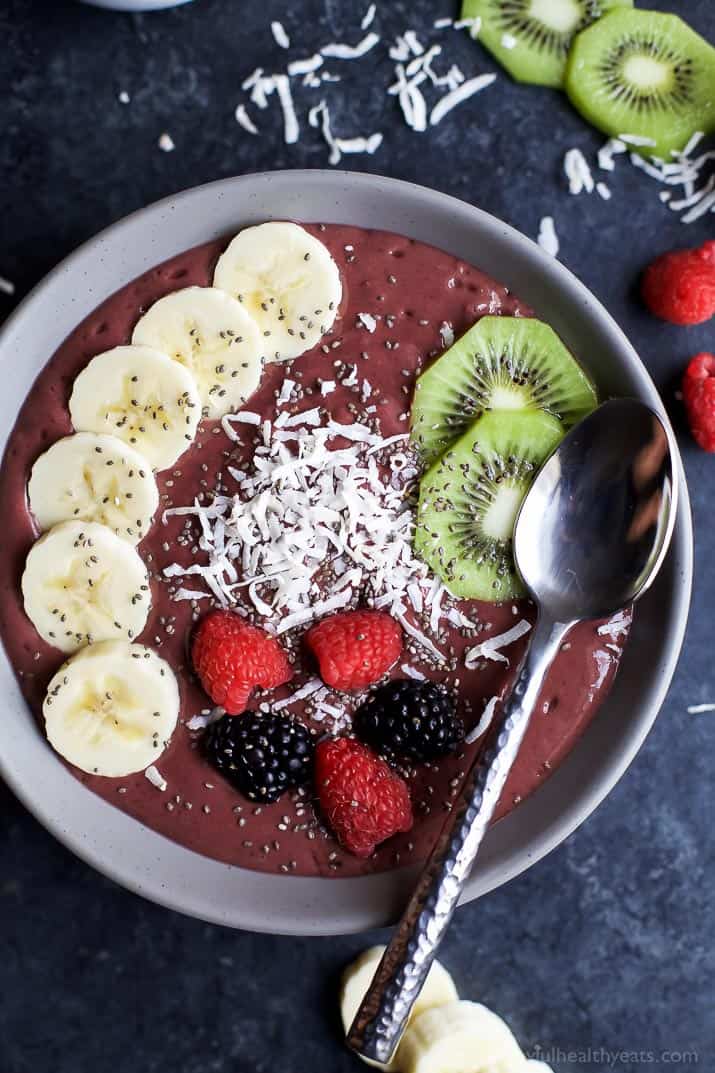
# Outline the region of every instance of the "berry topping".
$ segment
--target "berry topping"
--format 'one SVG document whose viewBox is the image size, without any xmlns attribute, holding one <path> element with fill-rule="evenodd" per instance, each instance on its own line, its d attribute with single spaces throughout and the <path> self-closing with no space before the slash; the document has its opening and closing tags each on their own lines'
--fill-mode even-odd
<svg viewBox="0 0 715 1073">
<path fill-rule="evenodd" d="M 686 371 L 683 381 L 683 395 L 690 425 L 694 438 L 703 449 L 709 452 L 715 452 L 715 355 L 708 353 L 700 353 L 692 359 Z"/>
<path fill-rule="evenodd" d="M 406 783 L 390 769 L 386 763 L 353 737 L 323 741 L 316 749 L 315 776 L 318 796 L 323 813 L 343 847 L 358 857 L 368 858 L 373 852 L 377 845 L 398 832 L 405 832 L 411 829 L 413 822 L 410 794 Z"/>
<path fill-rule="evenodd" d="M 254 712 L 246 712 L 240 720 L 225 716 L 207 728 L 203 741 L 205 755 L 214 768 L 250 800 L 261 802 L 274 802 L 287 790 L 304 784 L 310 780 L 314 750 L 313 739 L 305 727 L 286 716 L 276 714 L 260 715 Z"/>
<path fill-rule="evenodd" d="M 423 762 L 432 760 L 455 751 L 465 735 L 462 722 L 456 714 L 454 702 L 451 695 L 434 683 L 403 680 L 394 680 L 383 685 L 355 712 L 354 729 L 359 738 L 388 759 L 404 757 Z"/>
<path fill-rule="evenodd" d="M 317 660 L 321 678 L 331 688 L 343 691 L 363 689 L 377 682 L 399 658 L 404 643 L 400 625 L 386 612 L 371 610 L 357 610 L 339 613 L 325 619 L 309 630 L 306 636 L 306 644 Z"/>
<path fill-rule="evenodd" d="M 274 638 L 230 611 L 217 610 L 209 613 L 201 622 L 195 634 L 192 647 L 193 664 L 204 688 L 215 704 L 224 708 L 229 715 L 236 715 L 244 711 L 254 688 L 273 689 L 289 681 L 292 676 L 292 670 L 285 652 Z"/>
<path fill-rule="evenodd" d="M 715 240 L 710 240 L 698 249 L 682 250 L 664 254 L 652 263 L 645 272 L 642 282 L 642 294 L 647 307 L 657 316 L 678 325 L 691 325 L 708 321 L 715 313 Z"/>
</svg>

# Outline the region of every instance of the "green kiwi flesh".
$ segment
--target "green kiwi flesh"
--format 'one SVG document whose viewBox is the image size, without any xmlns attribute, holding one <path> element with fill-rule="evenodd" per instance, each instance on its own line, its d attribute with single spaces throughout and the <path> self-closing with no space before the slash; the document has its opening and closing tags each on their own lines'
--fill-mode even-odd
<svg viewBox="0 0 715 1073">
<path fill-rule="evenodd" d="M 574 106 L 592 124 L 609 135 L 631 134 L 651 140 L 652 145 L 636 148 L 642 154 L 668 161 L 673 151 L 681 151 L 696 131 L 709 133 L 715 130 L 715 49 L 677 16 L 642 10 L 612 11 L 576 37 L 567 65 L 566 90 Z"/>
<path fill-rule="evenodd" d="M 482 24 L 477 37 L 517 81 L 556 87 L 563 86 L 567 56 L 575 35 L 615 6 L 632 6 L 633 0 L 463 0 L 462 14 L 464 18 L 480 18 Z"/>
<path fill-rule="evenodd" d="M 414 549 L 455 596 L 499 603 L 525 594 L 513 560 L 513 528 L 519 508 L 538 470 L 563 438 L 564 428 L 557 419 L 542 411 L 494 411 L 480 418 L 435 464 L 421 479 Z"/>
<path fill-rule="evenodd" d="M 416 384 L 411 416 L 411 437 L 425 465 L 430 465 L 483 413 L 490 410 L 544 410 L 557 417 L 567 429 L 591 412 L 598 403 L 596 392 L 589 378 L 552 329 L 536 319 L 488 316 L 480 320 L 420 376 Z"/>
</svg>

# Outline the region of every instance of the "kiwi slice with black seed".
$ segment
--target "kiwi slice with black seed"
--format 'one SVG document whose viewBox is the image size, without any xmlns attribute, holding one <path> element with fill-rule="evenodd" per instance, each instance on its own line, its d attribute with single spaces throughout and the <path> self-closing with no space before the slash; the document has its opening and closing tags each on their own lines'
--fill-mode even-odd
<svg viewBox="0 0 715 1073">
<path fill-rule="evenodd" d="M 612 12 L 576 37 L 567 65 L 566 89 L 573 104 L 586 119 L 609 135 L 634 135 L 650 140 L 650 145 L 637 147 L 639 152 L 668 161 L 673 151 L 681 151 L 696 131 L 711 133 L 715 128 L 715 49 L 676 15 L 640 10 L 622 10 Z"/>
<path fill-rule="evenodd" d="M 429 465 L 483 413 L 490 410 L 545 410 L 555 416 L 568 428 L 592 411 L 598 402 L 593 384 L 553 330 L 546 324 L 535 319 L 490 316 L 481 319 L 428 369 L 417 381 L 411 415 L 411 437 L 425 465 Z"/>
<path fill-rule="evenodd" d="M 462 10 L 463 18 L 481 18 L 480 40 L 517 81 L 557 87 L 563 86 L 567 56 L 575 35 L 614 7 L 632 5 L 633 0 L 464 0 Z"/>
<path fill-rule="evenodd" d="M 456 597 L 499 602 L 525 594 L 513 560 L 513 530 L 519 508 L 538 470 L 563 438 L 564 428 L 556 418 L 542 411 L 494 411 L 479 418 L 421 479 L 414 549 Z"/>
</svg>

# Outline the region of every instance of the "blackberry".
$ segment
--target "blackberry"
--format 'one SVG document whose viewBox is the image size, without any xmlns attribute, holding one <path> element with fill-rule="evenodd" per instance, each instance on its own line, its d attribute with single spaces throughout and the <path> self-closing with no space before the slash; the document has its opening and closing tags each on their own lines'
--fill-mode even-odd
<svg viewBox="0 0 715 1073">
<path fill-rule="evenodd" d="M 423 762 L 454 752 L 464 737 L 464 729 L 461 719 L 457 716 L 453 699 L 445 690 L 431 682 L 419 682 L 405 679 L 391 681 L 380 687 L 358 708 L 354 718 L 354 731 L 363 741 L 388 759 L 409 758 Z"/>
<path fill-rule="evenodd" d="M 286 716 L 276 714 L 260 715 L 250 710 L 237 717 L 225 716 L 207 728 L 203 744 L 205 756 L 212 765 L 248 799 L 267 803 L 275 801 L 287 790 L 307 782 L 311 779 L 314 748 L 312 737 L 305 727 Z"/>
</svg>

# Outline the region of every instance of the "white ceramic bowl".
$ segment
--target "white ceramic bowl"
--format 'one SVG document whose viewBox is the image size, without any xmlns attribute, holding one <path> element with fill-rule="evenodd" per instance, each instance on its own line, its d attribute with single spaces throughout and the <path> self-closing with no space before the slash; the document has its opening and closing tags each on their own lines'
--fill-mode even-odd
<svg viewBox="0 0 715 1073">
<path fill-rule="evenodd" d="M 547 320 L 586 365 L 604 394 L 636 395 L 665 415 L 658 394 L 633 348 L 603 307 L 571 273 L 522 235 L 478 209 L 434 191 L 390 179 L 335 171 L 297 171 L 244 176 L 195 188 L 137 212 L 98 235 L 63 262 L 26 298 L 0 333 L 0 447 L 4 446 L 18 409 L 36 375 L 66 335 L 105 298 L 150 267 L 188 248 L 272 217 L 346 223 L 393 230 L 440 247 L 472 263 L 509 286 Z M 3 731 L 0 737 L 0 772 L 20 799 L 49 830 L 86 861 L 125 886 L 157 902 L 210 921 L 260 931 L 299 934 L 343 933 L 386 924 L 399 913 L 416 875 L 411 868 L 361 879 L 318 879 L 259 874 L 206 859 L 156 834 L 90 793 L 60 765 L 25 707 L 5 654 L 0 652 L 0 691 L 3 697 Z M 471 900 L 517 875 L 564 840 L 605 797 L 632 761 L 657 714 L 671 680 L 684 634 L 690 595 L 693 545 L 688 496 L 678 459 L 681 498 L 672 549 L 656 585 L 642 601 L 614 689 L 599 714 L 567 759 L 535 795 L 489 832 L 464 897 Z"/>
</svg>

